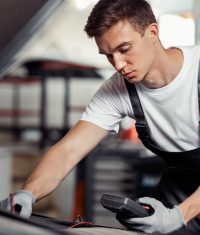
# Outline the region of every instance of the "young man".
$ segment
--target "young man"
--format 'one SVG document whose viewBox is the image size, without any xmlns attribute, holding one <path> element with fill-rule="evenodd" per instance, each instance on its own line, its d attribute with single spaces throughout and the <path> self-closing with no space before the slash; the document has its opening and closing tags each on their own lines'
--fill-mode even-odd
<svg viewBox="0 0 200 235">
<path fill-rule="evenodd" d="M 111 131 L 118 132 L 119 124 L 123 117 L 128 116 L 136 119 L 136 127 L 140 137 L 145 146 L 164 159 L 168 166 L 168 171 L 164 174 L 161 184 L 159 200 L 147 197 L 139 199 L 144 203 L 151 205 L 155 211 L 152 215 L 142 218 L 125 218 L 119 214 L 117 217 L 119 221 L 130 229 L 142 231 L 149 233 L 157 233 L 164 234 L 172 232 L 172 234 L 199 234 L 200 228 L 197 216 L 200 212 L 200 190 L 199 186 L 200 176 L 199 170 L 200 162 L 199 113 L 198 90 L 198 72 L 200 56 L 200 47 L 182 48 L 163 48 L 158 36 L 158 26 L 149 4 L 144 0 L 100 0 L 93 9 L 86 25 L 85 30 L 89 37 L 94 37 L 100 53 L 105 55 L 117 72 L 103 84 L 91 101 L 79 122 L 67 133 L 65 137 L 50 149 L 25 184 L 23 189 L 14 193 L 14 203 L 22 206 L 21 216 L 30 216 L 33 204 L 53 191 L 69 173 L 73 167 Z M 1 208 L 10 209 L 10 197 L 0 202 Z"/>
</svg>

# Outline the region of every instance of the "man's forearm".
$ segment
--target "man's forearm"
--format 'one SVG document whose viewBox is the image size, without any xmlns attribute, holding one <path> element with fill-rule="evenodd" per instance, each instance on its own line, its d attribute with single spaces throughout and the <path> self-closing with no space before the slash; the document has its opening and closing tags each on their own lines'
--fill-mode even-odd
<svg viewBox="0 0 200 235">
<path fill-rule="evenodd" d="M 28 179 L 22 189 L 32 192 L 35 197 L 37 201 L 51 193 L 61 182 L 77 164 L 84 156 L 86 156 L 109 132 L 89 122 L 83 121 L 79 121 L 57 144 L 52 147 L 42 159 L 39 164 Z"/>
<path fill-rule="evenodd" d="M 192 219 L 195 217 L 200 214 L 200 187 L 198 187 L 198 189 L 191 195 L 179 205 L 179 207 L 182 213 L 186 223 L 187 223 Z"/>
<path fill-rule="evenodd" d="M 65 149 L 61 147 L 53 146 L 41 160 L 36 168 L 28 179 L 22 189 L 32 192 L 35 197 L 37 201 L 51 193 L 61 182 L 64 178 L 69 173 L 76 163 L 75 158 L 76 160 L 76 157 L 72 157 L 73 153 L 67 153 Z"/>
</svg>

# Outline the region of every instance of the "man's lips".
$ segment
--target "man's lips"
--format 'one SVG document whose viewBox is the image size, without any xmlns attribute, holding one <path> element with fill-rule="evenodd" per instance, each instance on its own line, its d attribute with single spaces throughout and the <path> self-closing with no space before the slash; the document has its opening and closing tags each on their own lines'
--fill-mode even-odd
<svg viewBox="0 0 200 235">
<path fill-rule="evenodd" d="M 133 77 L 136 71 L 130 71 L 132 72 L 125 73 L 124 76 L 128 78 L 129 78 Z"/>
</svg>

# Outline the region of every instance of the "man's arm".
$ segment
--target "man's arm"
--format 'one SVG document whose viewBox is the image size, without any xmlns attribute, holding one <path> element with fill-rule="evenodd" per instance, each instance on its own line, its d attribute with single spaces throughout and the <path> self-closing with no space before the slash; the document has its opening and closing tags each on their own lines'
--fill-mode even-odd
<svg viewBox="0 0 200 235">
<path fill-rule="evenodd" d="M 198 187 L 198 189 L 191 195 L 179 205 L 180 211 L 181 211 L 185 221 L 187 223 L 198 215 L 200 214 L 200 187 Z"/>
<path fill-rule="evenodd" d="M 52 147 L 48 151 L 41 160 L 33 172 L 24 185 L 23 189 L 31 192 L 35 197 L 37 201 L 51 193 L 62 181 L 76 165 L 84 156 L 86 156 L 109 132 L 91 123 L 84 121 L 79 121 L 59 142 Z"/>
</svg>

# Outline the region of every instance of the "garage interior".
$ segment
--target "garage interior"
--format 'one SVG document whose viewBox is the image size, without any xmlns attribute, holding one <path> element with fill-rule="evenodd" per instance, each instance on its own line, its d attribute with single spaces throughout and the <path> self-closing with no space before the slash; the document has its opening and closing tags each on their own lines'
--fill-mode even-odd
<svg viewBox="0 0 200 235">
<path fill-rule="evenodd" d="M 0 24 L 2 39 L 0 39 L 0 156 L 0 199 L 7 197 L 10 193 L 20 189 L 40 159 L 49 148 L 65 135 L 78 120 L 90 100 L 102 83 L 112 75 L 114 71 L 103 56 L 98 54 L 94 41 L 88 38 L 83 30 L 88 16 L 92 8 L 97 1 L 69 0 L 48 1 L 36 0 L 32 1 L 22 0 L 9 0 L 0 2 L 0 11 L 3 19 Z M 115 135 L 111 134 L 105 139 L 83 160 L 79 164 L 53 193 L 35 205 L 33 212 L 65 221 L 72 220 L 80 216 L 85 220 L 103 226 L 109 226 L 117 228 L 122 227 L 115 218 L 112 213 L 102 207 L 100 202 L 102 193 L 106 192 L 125 195 L 131 198 L 136 198 L 146 193 L 152 196 L 156 194 L 155 187 L 158 183 L 162 172 L 163 163 L 152 153 L 144 148 L 137 136 L 133 120 L 125 118 L 121 124 L 119 133 Z M 164 5 L 161 0 L 149 0 L 158 21 L 161 41 L 166 48 L 174 45 L 187 46 L 200 43 L 200 0 L 166 0 Z M 40 15 L 43 9 L 45 14 Z"/>
</svg>

